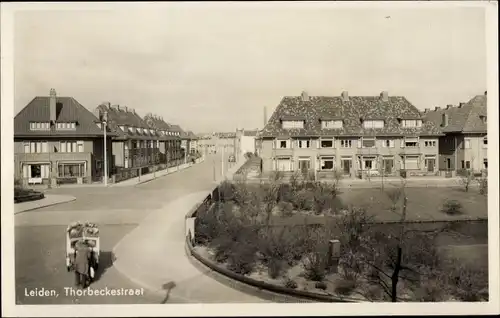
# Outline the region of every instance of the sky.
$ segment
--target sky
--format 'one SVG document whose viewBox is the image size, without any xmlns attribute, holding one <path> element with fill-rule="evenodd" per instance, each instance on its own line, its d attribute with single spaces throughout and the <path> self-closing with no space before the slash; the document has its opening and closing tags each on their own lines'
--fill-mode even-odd
<svg viewBox="0 0 500 318">
<path fill-rule="evenodd" d="M 283 96 L 298 96 L 304 90 L 310 95 L 337 96 L 345 90 L 351 95 L 377 95 L 382 91 L 388 91 L 390 95 L 402 95 L 420 109 L 464 102 L 486 90 L 485 11 L 481 8 L 348 8 L 331 5 L 264 4 L 224 3 L 214 4 L 164 3 L 160 6 L 153 5 L 99 10 L 63 10 L 25 11 L 15 13 L 14 32 L 15 114 L 37 96 L 48 96 L 50 88 L 55 88 L 59 96 L 72 96 L 91 111 L 103 101 L 134 108 L 140 115 L 152 113 L 162 116 L 166 121 L 196 132 L 233 131 L 238 127 L 248 129 L 263 128 L 265 106 L 269 118 Z"/>
</svg>

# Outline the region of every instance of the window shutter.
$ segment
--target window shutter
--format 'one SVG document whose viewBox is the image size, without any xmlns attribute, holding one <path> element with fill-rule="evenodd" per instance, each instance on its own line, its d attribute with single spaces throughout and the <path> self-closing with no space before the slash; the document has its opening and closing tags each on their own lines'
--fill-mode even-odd
<svg viewBox="0 0 500 318">
<path fill-rule="evenodd" d="M 319 149 L 320 147 L 320 141 L 319 137 L 316 141 L 316 148 Z"/>
<path fill-rule="evenodd" d="M 23 176 L 24 178 L 28 178 L 28 165 L 23 165 Z"/>
<path fill-rule="evenodd" d="M 362 144 L 362 138 L 359 138 L 357 141 L 357 148 L 361 148 Z"/>
<path fill-rule="evenodd" d="M 400 141 L 401 145 L 400 143 L 402 149 L 403 148 L 405 147 L 405 138 L 403 137 Z"/>
</svg>

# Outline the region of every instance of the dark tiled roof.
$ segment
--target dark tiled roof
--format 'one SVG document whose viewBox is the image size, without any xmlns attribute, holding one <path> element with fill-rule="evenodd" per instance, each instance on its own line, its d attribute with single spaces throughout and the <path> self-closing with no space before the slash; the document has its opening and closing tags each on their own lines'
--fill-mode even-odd
<svg viewBox="0 0 500 318">
<path fill-rule="evenodd" d="M 37 96 L 14 117 L 14 136 L 103 136 L 103 131 L 97 125 L 98 118 L 92 112 L 88 110 L 72 97 L 56 97 L 56 122 L 76 122 L 76 130 L 57 130 L 52 127 L 49 131 L 37 130 L 30 130 L 30 122 L 50 122 L 50 117 L 49 96 Z M 110 135 L 114 134 L 110 130 Z"/>
<path fill-rule="evenodd" d="M 483 123 L 481 116 L 487 116 L 487 95 L 477 95 L 469 101 L 460 106 L 456 106 L 429 111 L 424 114 L 426 119 L 433 122 L 436 125 L 441 126 L 444 113 L 448 116 L 448 125 L 441 128 L 444 133 L 448 133 L 467 132 L 471 133 L 475 132 L 482 133 L 487 133 L 487 124 L 485 120 Z"/>
<path fill-rule="evenodd" d="M 441 135 L 440 129 L 432 122 L 424 121 L 421 128 L 403 128 L 400 124 L 400 119 L 412 119 L 421 118 L 418 109 L 403 96 L 389 96 L 388 101 L 384 101 L 378 96 L 355 96 L 349 97 L 348 101 L 343 101 L 342 97 L 311 96 L 306 102 L 299 96 L 284 97 L 259 135 L 263 137 L 288 136 L 336 136 L 389 135 Z M 281 124 L 282 118 L 305 118 L 304 129 L 283 129 Z M 321 119 L 326 120 L 343 119 L 343 129 L 321 129 Z M 384 119 L 384 129 L 363 129 L 361 119 L 368 120 Z"/>
</svg>

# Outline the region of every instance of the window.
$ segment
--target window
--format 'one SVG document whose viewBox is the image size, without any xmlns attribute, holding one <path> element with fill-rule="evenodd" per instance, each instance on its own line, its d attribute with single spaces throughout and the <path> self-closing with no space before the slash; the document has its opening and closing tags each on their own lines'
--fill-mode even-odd
<svg viewBox="0 0 500 318">
<path fill-rule="evenodd" d="M 390 139 L 386 139 L 388 140 L 383 140 L 382 145 L 382 147 L 390 148 L 394 148 L 395 146 L 394 140 Z"/>
<path fill-rule="evenodd" d="M 50 128 L 50 123 L 48 122 L 30 122 L 30 130 L 49 130 Z"/>
<path fill-rule="evenodd" d="M 465 167 L 466 169 L 470 169 L 471 167 L 471 162 L 470 161 L 466 161 L 465 163 Z"/>
<path fill-rule="evenodd" d="M 488 167 L 488 163 L 487 159 L 483 159 L 483 165 L 484 169 L 487 169 Z"/>
<path fill-rule="evenodd" d="M 481 115 L 479 116 L 481 120 L 483 123 L 487 123 L 487 116 Z"/>
<path fill-rule="evenodd" d="M 77 152 L 83 153 L 84 151 L 84 142 L 82 141 L 77 141 Z"/>
<path fill-rule="evenodd" d="M 406 156 L 404 159 L 404 165 L 405 169 L 409 169 L 410 170 L 415 169 L 419 169 L 419 157 L 417 156 Z"/>
<path fill-rule="evenodd" d="M 483 140 L 483 148 L 487 148 L 488 144 L 487 139 L 487 137 L 484 137 Z"/>
<path fill-rule="evenodd" d="M 48 151 L 48 142 L 46 141 L 32 141 L 30 142 L 24 142 L 23 146 L 24 150 L 24 153 L 47 153 Z"/>
<path fill-rule="evenodd" d="M 321 148 L 333 148 L 333 139 L 322 139 L 320 143 Z"/>
<path fill-rule="evenodd" d="M 63 163 L 58 165 L 58 169 L 59 177 L 65 178 L 78 177 L 85 177 L 85 164 L 83 163 Z"/>
<path fill-rule="evenodd" d="M 419 146 L 418 139 L 418 137 L 405 137 L 403 145 L 403 147 L 411 147 L 409 148 L 417 147 Z"/>
<path fill-rule="evenodd" d="M 362 138 L 362 147 L 365 148 L 371 148 L 375 147 L 375 138 Z"/>
<path fill-rule="evenodd" d="M 122 131 L 125 131 L 125 126 L 123 125 L 121 125 L 119 126 Z"/>
<path fill-rule="evenodd" d="M 304 128 L 304 121 L 302 120 L 296 120 L 292 121 L 283 121 L 282 126 L 285 129 L 302 128 Z"/>
<path fill-rule="evenodd" d="M 74 152 L 78 152 L 77 143 L 77 141 L 61 141 L 60 144 L 60 152 L 65 152 L 69 153 Z M 82 151 L 83 149 L 83 144 L 82 146 Z M 84 141 L 80 142 L 83 143 L 83 142 Z"/>
<path fill-rule="evenodd" d="M 435 147 L 436 145 L 436 141 L 424 141 L 425 148 L 426 147 Z"/>
<path fill-rule="evenodd" d="M 367 120 L 363 122 L 363 128 L 368 129 L 375 129 L 384 128 L 384 121 L 382 120 Z"/>
<path fill-rule="evenodd" d="M 471 147 L 471 140 L 469 139 L 464 139 L 464 145 L 463 143 L 464 149 L 470 149 Z"/>
<path fill-rule="evenodd" d="M 352 140 L 341 140 L 341 147 L 344 148 L 352 148 Z"/>
<path fill-rule="evenodd" d="M 461 168 L 464 169 L 465 169 L 465 161 L 463 160 L 461 160 Z"/>
<path fill-rule="evenodd" d="M 322 128 L 325 129 L 339 129 L 343 127 L 343 123 L 342 120 L 328 120 L 324 121 L 321 121 Z"/>
<path fill-rule="evenodd" d="M 287 146 L 287 142 L 286 140 L 282 140 L 280 141 L 279 142 L 279 148 L 288 148 Z"/>
<path fill-rule="evenodd" d="M 60 122 L 56 123 L 56 129 L 59 130 L 72 130 L 76 129 L 76 123 L 74 122 Z"/>
<path fill-rule="evenodd" d="M 334 168 L 334 157 L 322 157 L 321 160 L 321 170 L 333 170 Z"/>
<path fill-rule="evenodd" d="M 402 127 L 407 128 L 412 128 L 421 127 L 422 125 L 422 120 L 402 120 L 401 125 L 402 123 Z"/>
<path fill-rule="evenodd" d="M 310 148 L 310 140 L 298 140 L 298 144 L 299 148 L 306 149 L 306 148 Z"/>
</svg>

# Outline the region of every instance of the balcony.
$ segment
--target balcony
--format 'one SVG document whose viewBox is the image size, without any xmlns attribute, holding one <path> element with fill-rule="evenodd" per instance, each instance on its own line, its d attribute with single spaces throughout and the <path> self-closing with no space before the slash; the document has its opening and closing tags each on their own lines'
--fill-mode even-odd
<svg viewBox="0 0 500 318">
<path fill-rule="evenodd" d="M 380 152 L 378 148 L 374 147 L 372 148 L 357 148 L 356 152 L 358 156 L 359 155 L 378 155 Z"/>
<path fill-rule="evenodd" d="M 403 155 L 418 155 L 422 153 L 422 150 L 419 148 L 421 147 L 405 147 L 400 149 L 400 154 Z"/>
</svg>

